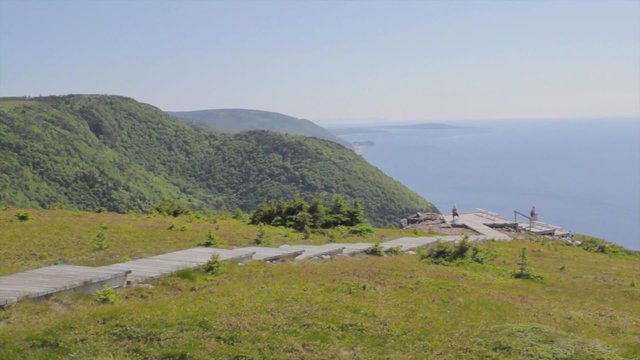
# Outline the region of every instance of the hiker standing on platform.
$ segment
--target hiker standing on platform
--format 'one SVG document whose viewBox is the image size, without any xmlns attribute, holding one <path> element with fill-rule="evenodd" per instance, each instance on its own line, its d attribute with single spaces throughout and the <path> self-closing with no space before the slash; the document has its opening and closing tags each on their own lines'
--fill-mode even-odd
<svg viewBox="0 0 640 360">
<path fill-rule="evenodd" d="M 456 218 L 459 218 L 459 215 L 458 210 L 456 205 L 454 204 L 452 211 L 452 221 L 455 225 Z"/>
<path fill-rule="evenodd" d="M 537 207 L 533 206 L 530 213 L 530 219 L 533 223 L 533 221 L 537 221 L 538 217 L 538 215 L 536 211 L 536 208 Z"/>
</svg>

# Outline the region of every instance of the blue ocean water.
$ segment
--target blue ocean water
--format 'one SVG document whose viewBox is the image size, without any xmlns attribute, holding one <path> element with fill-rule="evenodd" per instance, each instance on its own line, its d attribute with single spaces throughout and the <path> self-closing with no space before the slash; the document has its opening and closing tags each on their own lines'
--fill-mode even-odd
<svg viewBox="0 0 640 360">
<path fill-rule="evenodd" d="M 371 126 L 360 132 L 352 130 L 339 136 L 348 141 L 372 141 L 375 145 L 362 148 L 365 159 L 433 203 L 443 212 L 449 212 L 454 203 L 461 211 L 484 208 L 512 218 L 514 209 L 527 213 L 534 204 L 542 221 L 560 226 L 575 233 L 584 233 L 604 238 L 632 249 L 640 249 L 640 119 L 569 119 L 565 120 L 531 120 L 450 122 L 453 128 L 421 129 L 413 127 L 397 127 Z"/>
</svg>

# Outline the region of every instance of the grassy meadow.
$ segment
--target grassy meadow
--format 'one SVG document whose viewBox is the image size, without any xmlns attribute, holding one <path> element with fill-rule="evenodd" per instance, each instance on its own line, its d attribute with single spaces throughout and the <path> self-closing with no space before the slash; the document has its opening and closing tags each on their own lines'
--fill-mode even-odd
<svg viewBox="0 0 640 360">
<path fill-rule="evenodd" d="M 196 214 L 176 217 L 144 214 L 97 213 L 72 210 L 41 210 L 7 209 L 0 212 L 0 275 L 60 263 L 94 266 L 104 265 L 119 262 L 126 258 L 134 259 L 197 246 L 205 241 L 209 232 L 222 241 L 221 247 L 233 248 L 252 245 L 260 228 L 229 216 Z M 362 236 L 335 231 L 326 233 L 314 233 L 307 239 L 300 233 L 284 227 L 264 226 L 265 240 L 276 246 L 284 244 L 311 244 L 326 243 L 333 239 L 339 242 L 372 242 L 383 241 L 403 236 L 424 236 L 430 234 L 398 229 L 375 229 L 373 233 Z M 98 250 L 97 237 L 101 231 L 104 235 L 108 248 Z M 29 220 L 23 221 L 18 219 L 18 213 L 28 213 Z"/>
<path fill-rule="evenodd" d="M 494 259 L 484 264 L 466 262 L 456 266 L 431 265 L 414 255 L 338 257 L 334 259 L 272 264 L 254 262 L 244 265 L 228 264 L 222 274 L 212 275 L 194 271 L 154 281 L 152 288 L 135 287 L 116 290 L 115 304 L 99 304 L 93 294 L 59 294 L 42 301 L 25 301 L 0 312 L 0 359 L 90 359 L 332 359 L 640 359 L 640 256 L 593 253 L 555 241 L 538 239 L 483 243 L 479 246 L 496 253 Z M 211 230 L 231 246 L 249 244 L 256 235 L 256 228 L 232 219 L 200 219 L 131 215 L 98 214 L 69 211 L 31 211 L 32 221 L 14 221 L 16 210 L 0 211 L 1 272 L 7 273 L 57 261 L 91 265 L 194 246 Z M 542 282 L 511 278 L 523 246 L 528 249 L 530 266 L 545 278 Z M 300 234 L 276 228 L 265 228 L 273 242 L 322 242 L 328 240 L 316 234 L 304 241 Z M 366 238 L 348 236 L 345 240 L 364 241 L 407 235 L 397 230 L 380 230 Z M 110 243 L 109 249 L 97 251 L 91 247 L 97 232 L 104 226 Z M 187 225 L 187 231 L 166 230 L 171 225 Z"/>
</svg>

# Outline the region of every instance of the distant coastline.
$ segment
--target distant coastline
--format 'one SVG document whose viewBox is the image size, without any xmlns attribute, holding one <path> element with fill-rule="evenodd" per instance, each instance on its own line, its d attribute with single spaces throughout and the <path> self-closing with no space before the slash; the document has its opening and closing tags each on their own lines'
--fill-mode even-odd
<svg viewBox="0 0 640 360">
<path fill-rule="evenodd" d="M 353 148 L 356 153 L 361 155 L 366 147 L 371 147 L 376 146 L 374 142 L 370 140 L 367 140 L 363 141 L 355 141 L 351 143 L 351 144 Z"/>
<path fill-rule="evenodd" d="M 395 125 L 381 125 L 362 127 L 328 127 L 327 129 L 334 134 L 339 136 L 342 135 L 369 134 L 386 133 L 392 130 L 410 129 L 417 130 L 431 130 L 450 129 L 461 128 L 463 127 L 441 123 L 433 123 L 427 122 L 425 123 Z"/>
</svg>

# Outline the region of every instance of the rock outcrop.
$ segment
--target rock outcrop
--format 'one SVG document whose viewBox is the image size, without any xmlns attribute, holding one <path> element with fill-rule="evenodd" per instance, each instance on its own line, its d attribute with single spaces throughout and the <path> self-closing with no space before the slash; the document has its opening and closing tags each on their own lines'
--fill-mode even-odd
<svg viewBox="0 0 640 360">
<path fill-rule="evenodd" d="M 422 225 L 434 225 L 441 224 L 445 223 L 445 219 L 441 214 L 428 212 L 424 213 L 418 212 L 416 214 L 401 220 L 401 227 L 406 228 L 411 226 Z"/>
</svg>

